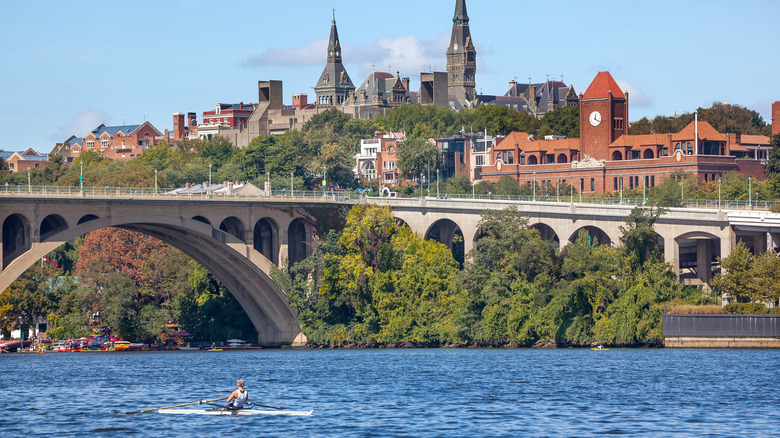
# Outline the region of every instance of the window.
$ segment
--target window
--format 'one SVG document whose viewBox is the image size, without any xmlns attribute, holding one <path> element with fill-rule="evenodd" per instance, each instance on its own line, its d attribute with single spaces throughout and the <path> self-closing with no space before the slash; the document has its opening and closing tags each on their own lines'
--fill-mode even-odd
<svg viewBox="0 0 780 438">
<path fill-rule="evenodd" d="M 554 154 L 547 154 L 545 157 L 545 163 L 553 163 L 555 162 L 555 158 Z"/>
<path fill-rule="evenodd" d="M 579 190 L 581 193 L 584 192 L 584 178 L 580 178 L 579 183 Z"/>
<path fill-rule="evenodd" d="M 103 148 L 104 149 L 109 147 L 109 141 L 105 139 L 101 140 L 101 148 Z"/>
<path fill-rule="evenodd" d="M 613 121 L 613 130 L 623 130 L 624 128 L 623 118 L 615 118 Z"/>
<path fill-rule="evenodd" d="M 478 166 L 484 166 L 484 155 L 477 155 L 475 161 L 475 165 Z"/>
<path fill-rule="evenodd" d="M 86 148 L 90 149 L 94 148 L 94 141 L 92 140 L 88 140 L 86 143 Z"/>
<path fill-rule="evenodd" d="M 692 155 L 693 153 L 693 146 L 691 142 L 687 142 L 687 153 L 688 155 Z"/>
<path fill-rule="evenodd" d="M 520 155 L 520 163 L 521 165 L 525 165 L 526 163 L 526 157 L 524 155 Z"/>
<path fill-rule="evenodd" d="M 591 178 L 590 181 L 590 188 L 591 192 L 595 191 L 595 178 Z"/>
<path fill-rule="evenodd" d="M 641 157 L 641 151 L 639 150 L 631 150 L 631 159 L 640 159 Z"/>
<path fill-rule="evenodd" d="M 613 179 L 613 191 L 617 191 L 619 188 L 618 183 L 618 179 L 619 178 L 615 177 Z"/>
<path fill-rule="evenodd" d="M 507 164 L 514 164 L 513 152 L 511 151 L 509 151 L 508 154 L 508 160 Z"/>
<path fill-rule="evenodd" d="M 14 170 L 15 168 L 15 163 L 10 163 L 9 161 L 8 165 L 9 163 L 9 170 Z"/>
<path fill-rule="evenodd" d="M 35 163 L 34 166 L 36 168 L 40 168 L 40 163 Z"/>
<path fill-rule="evenodd" d="M 634 189 L 634 179 L 633 177 L 629 177 L 629 189 Z"/>
<path fill-rule="evenodd" d="M 651 175 L 650 178 L 650 186 L 655 186 L 654 177 L 654 175 Z"/>
<path fill-rule="evenodd" d="M 667 147 L 664 147 L 662 150 L 662 156 L 669 156 L 669 151 Z"/>
</svg>

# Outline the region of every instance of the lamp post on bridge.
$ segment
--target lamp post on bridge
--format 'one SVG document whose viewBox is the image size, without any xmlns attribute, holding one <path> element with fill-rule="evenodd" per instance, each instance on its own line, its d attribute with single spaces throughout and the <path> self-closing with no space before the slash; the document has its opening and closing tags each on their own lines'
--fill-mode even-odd
<svg viewBox="0 0 780 438">
<path fill-rule="evenodd" d="M 156 168 L 154 171 L 155 186 L 155 190 L 154 194 L 157 195 L 158 191 L 158 187 L 157 172 L 158 172 Z"/>
<path fill-rule="evenodd" d="M 291 197 L 294 197 L 294 182 L 293 178 L 294 172 L 291 172 Z"/>
<path fill-rule="evenodd" d="M 207 192 L 210 196 L 211 192 L 212 176 L 212 165 L 213 164 L 209 163 L 209 177 L 208 188 Z"/>
<path fill-rule="evenodd" d="M 533 200 L 535 203 L 536 199 L 536 171 L 534 171 L 533 174 Z"/>
<path fill-rule="evenodd" d="M 752 177 L 749 176 L 748 178 L 749 184 L 749 208 L 752 209 Z"/>
<path fill-rule="evenodd" d="M 80 160 L 80 175 L 79 179 L 80 185 L 80 192 L 83 196 L 83 160 Z"/>
<path fill-rule="evenodd" d="M 721 178 L 718 178 L 718 209 L 722 208 L 721 207 Z"/>
</svg>

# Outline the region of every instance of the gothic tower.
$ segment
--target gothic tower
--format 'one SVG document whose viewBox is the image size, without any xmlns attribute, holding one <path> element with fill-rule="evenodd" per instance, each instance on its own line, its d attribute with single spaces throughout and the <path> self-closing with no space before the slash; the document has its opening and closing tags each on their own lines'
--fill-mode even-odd
<svg viewBox="0 0 780 438">
<path fill-rule="evenodd" d="M 456 0 L 455 14 L 453 20 L 453 26 L 450 44 L 446 54 L 447 58 L 448 88 L 449 94 L 454 94 L 457 100 L 463 103 L 472 101 L 476 99 L 475 84 L 476 62 L 476 51 L 470 34 L 469 21 L 466 8 L 465 0 Z"/>
<path fill-rule="evenodd" d="M 327 63 L 320 78 L 315 87 L 316 99 L 317 106 L 340 106 L 345 103 L 351 91 L 354 92 L 355 88 L 342 63 L 342 58 L 340 42 L 338 36 L 334 10 L 328 47 L 327 59 Z"/>
</svg>

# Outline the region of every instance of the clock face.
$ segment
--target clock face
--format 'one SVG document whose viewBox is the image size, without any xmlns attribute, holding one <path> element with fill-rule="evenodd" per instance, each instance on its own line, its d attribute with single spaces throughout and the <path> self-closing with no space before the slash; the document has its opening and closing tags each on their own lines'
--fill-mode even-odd
<svg viewBox="0 0 780 438">
<path fill-rule="evenodd" d="M 600 124 L 601 120 L 601 115 L 598 111 L 594 111 L 589 115 L 589 120 L 592 126 L 597 126 Z"/>
</svg>

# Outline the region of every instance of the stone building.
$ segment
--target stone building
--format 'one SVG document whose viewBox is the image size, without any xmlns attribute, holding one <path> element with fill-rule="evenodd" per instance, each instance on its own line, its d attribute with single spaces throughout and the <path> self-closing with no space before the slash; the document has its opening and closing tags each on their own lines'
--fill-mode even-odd
<svg viewBox="0 0 780 438">
<path fill-rule="evenodd" d="M 316 99 L 316 104 L 321 107 L 339 106 L 345 103 L 351 94 L 355 92 L 355 87 L 350 78 L 342 62 L 342 55 L 334 11 L 327 53 L 327 63 L 315 87 Z"/>
<path fill-rule="evenodd" d="M 469 20 L 465 0 L 457 0 L 456 3 L 450 43 L 446 53 L 447 63 L 448 87 L 449 92 L 463 106 L 470 107 L 476 98 L 476 85 L 475 81 L 476 69 L 476 50 L 470 34 Z"/>
</svg>

